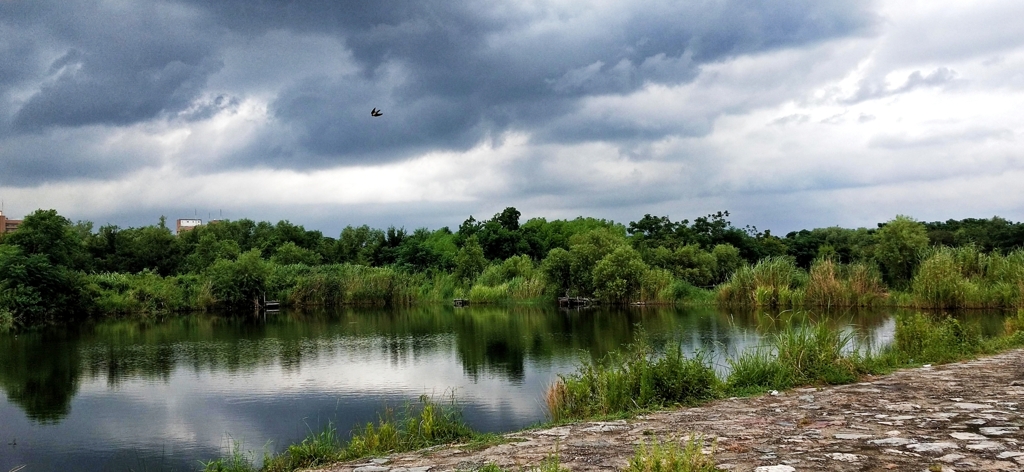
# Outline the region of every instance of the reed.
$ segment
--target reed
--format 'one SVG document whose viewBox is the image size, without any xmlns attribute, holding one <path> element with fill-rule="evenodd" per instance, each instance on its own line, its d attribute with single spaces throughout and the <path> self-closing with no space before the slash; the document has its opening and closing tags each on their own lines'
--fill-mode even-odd
<svg viewBox="0 0 1024 472">
<path fill-rule="evenodd" d="M 892 353 L 901 364 L 940 363 L 947 363 L 971 357 L 983 351 L 982 339 L 977 329 L 952 317 L 936 318 L 917 312 L 918 313 L 897 315 Z"/>
<path fill-rule="evenodd" d="M 721 303 L 770 307 L 785 306 L 791 306 L 793 301 L 793 290 L 804 285 L 806 278 L 806 274 L 796 266 L 791 258 L 770 256 L 763 259 L 753 266 L 748 265 L 740 267 L 718 291 L 718 299 Z"/>
<path fill-rule="evenodd" d="M 548 389 L 546 400 L 552 420 L 559 421 L 605 415 L 617 415 L 635 411 L 680 404 L 691 405 L 717 397 L 721 383 L 701 352 L 691 358 L 684 357 L 680 347 L 670 350 L 661 356 L 656 356 L 649 346 L 640 337 L 625 354 L 613 354 L 601 360 L 587 363 L 579 367 L 575 373 L 561 376 L 557 382 Z"/>
<path fill-rule="evenodd" d="M 922 308 L 950 309 L 979 308 L 1011 308 L 1024 306 L 1024 250 L 1018 250 L 1004 256 L 998 253 L 982 254 L 973 245 L 955 248 L 942 247 L 931 250 L 922 262 L 912 281 L 911 287 L 915 306 Z"/>
</svg>

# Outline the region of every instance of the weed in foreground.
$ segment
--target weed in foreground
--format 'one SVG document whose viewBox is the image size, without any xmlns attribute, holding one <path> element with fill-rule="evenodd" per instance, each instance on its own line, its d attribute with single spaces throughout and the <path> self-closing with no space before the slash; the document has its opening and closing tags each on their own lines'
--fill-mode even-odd
<svg viewBox="0 0 1024 472">
<path fill-rule="evenodd" d="M 227 458 L 223 458 L 201 463 L 204 472 L 255 472 L 257 469 L 254 464 L 253 457 L 251 452 L 247 453 L 242 450 L 242 443 L 231 440 L 230 449 L 230 454 Z"/>
<path fill-rule="evenodd" d="M 715 442 L 711 443 L 711 450 L 709 454 L 704 454 L 704 436 L 695 434 L 680 443 L 674 440 L 666 442 L 655 442 L 639 445 L 626 470 L 628 472 L 714 472 L 720 470 L 716 467 L 714 458 Z"/>
</svg>

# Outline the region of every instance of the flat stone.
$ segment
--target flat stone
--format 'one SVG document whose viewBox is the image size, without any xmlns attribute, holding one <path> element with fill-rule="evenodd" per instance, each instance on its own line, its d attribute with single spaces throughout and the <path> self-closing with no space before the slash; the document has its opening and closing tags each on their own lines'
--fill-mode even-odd
<svg viewBox="0 0 1024 472">
<path fill-rule="evenodd" d="M 917 441 L 908 438 L 898 437 L 890 437 L 892 438 L 877 439 L 868 441 L 869 445 L 870 444 L 881 446 L 902 446 L 911 444 L 915 444 Z"/>
<path fill-rule="evenodd" d="M 788 465 L 774 465 L 770 466 L 761 466 L 756 468 L 754 472 L 794 472 L 797 470 L 793 467 Z"/>
<path fill-rule="evenodd" d="M 370 459 L 370 462 L 377 465 L 382 465 L 386 464 L 390 462 L 390 460 L 386 458 L 372 458 L 374 459 Z"/>
<path fill-rule="evenodd" d="M 558 427 L 545 430 L 543 430 L 536 433 L 537 434 L 547 436 L 557 436 L 564 437 L 569 435 L 571 431 L 570 427 Z"/>
<path fill-rule="evenodd" d="M 956 432 L 949 435 L 955 439 L 962 440 L 983 440 L 981 441 L 988 439 L 984 436 L 979 434 L 967 432 Z"/>
<path fill-rule="evenodd" d="M 1016 457 L 1024 456 L 1024 452 L 1016 451 L 1006 451 L 1001 453 L 996 457 L 999 459 L 1015 458 Z"/>
<path fill-rule="evenodd" d="M 983 427 L 979 428 L 979 432 L 984 435 L 989 436 L 1001 436 L 1013 433 L 1021 429 L 1018 427 Z"/>
<path fill-rule="evenodd" d="M 905 412 L 908 411 L 912 411 L 916 409 L 920 409 L 921 407 L 920 405 L 909 403 L 896 403 L 892 404 L 886 405 L 886 409 L 889 410 Z M 986 405 L 982 407 L 987 407 Z"/>
<path fill-rule="evenodd" d="M 391 468 L 382 466 L 374 465 L 368 465 L 366 466 L 356 467 L 352 472 L 387 472 Z"/>
<path fill-rule="evenodd" d="M 987 450 L 1000 450 L 1005 448 L 1002 444 L 990 441 L 985 441 L 978 443 L 970 444 L 966 446 L 967 449 L 980 451 Z"/>
<path fill-rule="evenodd" d="M 965 458 L 966 456 L 959 454 L 951 453 L 938 458 L 937 460 L 943 462 L 949 463 L 953 463 L 961 460 Z"/>
<path fill-rule="evenodd" d="M 960 409 L 971 410 L 978 410 L 985 409 L 990 407 L 990 405 L 975 403 L 962 402 L 958 402 L 953 404 L 953 406 Z"/>
<path fill-rule="evenodd" d="M 978 426 L 983 425 L 987 423 L 987 420 L 983 419 L 973 419 L 971 420 L 966 421 L 963 423 L 969 425 Z"/>
<path fill-rule="evenodd" d="M 585 428 L 581 429 L 581 431 L 586 432 L 609 432 L 623 430 L 629 427 L 624 420 L 621 422 L 597 423 Z"/>
<path fill-rule="evenodd" d="M 830 453 L 825 455 L 833 460 L 841 462 L 856 462 L 860 460 L 860 456 L 854 454 L 844 453 Z"/>
<path fill-rule="evenodd" d="M 874 436 L 866 434 L 846 433 L 838 433 L 834 435 L 834 439 L 849 440 L 855 440 L 868 439 Z"/>
<path fill-rule="evenodd" d="M 950 442 L 934 442 L 930 443 L 919 443 L 907 445 L 907 448 L 920 453 L 940 453 L 947 449 L 960 449 L 957 444 Z"/>
</svg>

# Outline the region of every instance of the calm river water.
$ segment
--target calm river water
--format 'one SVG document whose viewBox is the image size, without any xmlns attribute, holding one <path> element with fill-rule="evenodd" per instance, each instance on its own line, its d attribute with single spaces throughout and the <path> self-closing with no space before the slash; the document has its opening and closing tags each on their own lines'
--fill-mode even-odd
<svg viewBox="0 0 1024 472">
<path fill-rule="evenodd" d="M 244 450 L 276 451 L 333 422 L 342 433 L 373 419 L 385 405 L 400 406 L 425 394 L 441 398 L 453 392 L 469 423 L 479 431 L 509 431 L 545 421 L 543 392 L 562 373 L 572 373 L 580 358 L 597 357 L 622 348 L 641 334 L 657 347 L 681 345 L 686 352 L 704 350 L 719 371 L 727 370 L 727 358 L 757 345 L 777 324 L 771 316 L 712 309 L 651 308 L 622 310 L 560 311 L 554 308 L 432 307 L 398 310 L 347 309 L 313 312 L 284 312 L 261 320 L 200 315 L 159 322 L 121 321 L 14 335 L 0 333 L 0 472 L 27 465 L 24 471 L 187 471 L 201 468 L 200 461 L 224 456 L 233 442 L 241 442 Z M 876 348 L 890 342 L 894 326 L 890 313 L 864 312 L 830 317 L 837 328 L 851 331 L 858 343 Z M 1000 329 L 998 316 L 973 317 L 987 333 Z"/>
</svg>

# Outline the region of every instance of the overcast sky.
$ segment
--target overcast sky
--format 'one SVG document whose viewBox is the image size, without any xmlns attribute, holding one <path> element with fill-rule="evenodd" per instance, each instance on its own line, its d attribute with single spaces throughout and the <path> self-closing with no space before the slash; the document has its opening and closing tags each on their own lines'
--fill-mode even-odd
<svg viewBox="0 0 1024 472">
<path fill-rule="evenodd" d="M 1000 216 L 1020 222 L 1024 213 L 1024 1 L 869 0 L 537 1 L 488 2 L 464 1 L 369 2 L 246 0 L 0 0 L 0 192 L 6 216 L 19 217 L 38 208 L 53 208 L 68 218 L 125 227 L 154 224 L 159 217 L 288 220 L 335 237 L 344 225 L 455 227 L 471 214 L 482 220 L 512 205 L 526 218 L 591 216 L 628 222 L 648 213 L 681 219 L 729 209 L 733 223 L 781 233 L 800 228 L 870 226 L 903 213 L 921 220 Z"/>
</svg>

